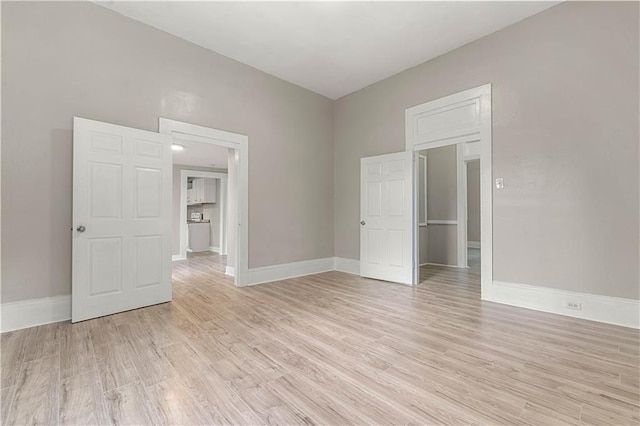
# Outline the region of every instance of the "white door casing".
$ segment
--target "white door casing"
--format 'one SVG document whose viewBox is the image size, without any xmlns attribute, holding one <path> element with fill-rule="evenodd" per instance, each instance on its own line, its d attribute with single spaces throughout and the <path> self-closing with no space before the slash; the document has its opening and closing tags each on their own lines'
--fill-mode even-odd
<svg viewBox="0 0 640 426">
<path fill-rule="evenodd" d="M 73 150 L 73 162 L 72 323 L 150 305 L 171 301 L 171 236 L 172 156 L 170 136 L 101 122 L 74 117 Z"/>
<path fill-rule="evenodd" d="M 360 276 L 413 285 L 412 236 L 412 227 L 414 216 L 412 195 L 413 191 L 413 152 L 408 151 L 366 158 L 361 158 L 361 191 Z"/>
<path fill-rule="evenodd" d="M 176 136 L 182 139 L 186 138 L 197 142 L 208 143 L 228 148 L 234 149 L 236 153 L 236 167 L 238 171 L 236 194 L 237 206 L 235 218 L 235 264 L 233 268 L 235 285 L 239 287 L 249 285 L 248 248 L 249 233 L 248 226 L 248 184 L 249 180 L 248 173 L 249 162 L 248 137 L 244 135 L 173 120 L 165 118 L 159 118 L 159 133 L 172 137 Z M 227 240 L 232 237 L 231 229 L 227 235 Z M 227 191 L 227 202 L 231 194 Z M 232 221 L 231 217 L 227 215 L 227 220 Z"/>
<path fill-rule="evenodd" d="M 456 144 L 456 200 L 457 212 L 456 216 L 457 254 L 457 266 L 463 268 L 468 268 L 467 225 L 467 195 L 466 172 L 466 164 L 464 161 L 464 144 Z"/>
<path fill-rule="evenodd" d="M 471 156 L 480 157 L 481 180 L 481 299 L 491 301 L 493 284 L 492 238 L 492 111 L 491 84 L 486 84 L 481 86 L 434 100 L 406 109 L 405 114 L 405 141 L 407 150 L 416 151 L 455 144 L 463 144 L 462 160 Z M 413 242 L 414 259 L 418 251 L 418 227 L 414 225 Z M 464 217 L 463 212 L 459 211 L 459 218 Z"/>
</svg>

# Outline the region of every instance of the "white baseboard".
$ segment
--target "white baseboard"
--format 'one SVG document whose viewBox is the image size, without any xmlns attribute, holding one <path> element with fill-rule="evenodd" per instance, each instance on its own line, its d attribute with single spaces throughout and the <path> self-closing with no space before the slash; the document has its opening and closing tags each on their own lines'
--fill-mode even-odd
<svg viewBox="0 0 640 426">
<path fill-rule="evenodd" d="M 480 243 L 480 241 L 468 241 L 467 243 L 467 247 L 470 248 L 480 249 L 481 248 Z"/>
<path fill-rule="evenodd" d="M 529 285 L 493 281 L 491 301 L 509 305 L 633 328 L 640 329 L 640 301 L 636 300 L 589 294 Z M 71 295 L 60 296 L 5 303 L 0 305 L 1 331 L 5 332 L 71 319 Z M 332 257 L 249 269 L 249 285 L 253 285 L 276 281 L 335 270 L 348 273 L 359 275 L 359 260 Z M 572 309 L 567 307 L 568 302 L 580 304 L 581 310 Z M 235 276 L 234 268 L 226 266 L 225 275 Z"/>
<path fill-rule="evenodd" d="M 186 257 L 184 257 L 180 255 L 172 255 L 172 261 L 175 261 L 186 260 Z"/>
<path fill-rule="evenodd" d="M 492 291 L 492 301 L 525 308 L 611 324 L 640 329 L 640 301 L 636 300 L 589 294 L 529 285 L 494 281 Z M 581 310 L 572 309 L 567 306 L 568 302 L 581 304 Z"/>
<path fill-rule="evenodd" d="M 71 317 L 71 295 L 58 296 L 4 303 L 0 305 L 1 331 L 4 332 L 33 327 L 46 324 L 69 320 Z"/>
<path fill-rule="evenodd" d="M 360 274 L 360 264 L 359 260 L 350 259 L 338 257 L 334 258 L 334 270 L 347 273 L 358 275 Z"/>
<path fill-rule="evenodd" d="M 249 285 L 254 285 L 303 276 L 325 272 L 334 270 L 334 258 L 323 258 L 289 263 L 255 268 L 249 269 Z"/>
<path fill-rule="evenodd" d="M 235 271 L 234 267 L 226 266 L 225 267 L 225 275 L 232 276 L 230 277 L 235 277 Z"/>
<path fill-rule="evenodd" d="M 220 254 L 220 247 L 209 246 L 209 251 Z"/>
</svg>

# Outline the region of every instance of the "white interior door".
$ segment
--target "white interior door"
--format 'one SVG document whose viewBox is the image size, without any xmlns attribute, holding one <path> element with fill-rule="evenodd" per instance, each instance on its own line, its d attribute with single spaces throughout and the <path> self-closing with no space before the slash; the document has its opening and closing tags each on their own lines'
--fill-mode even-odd
<svg viewBox="0 0 640 426">
<path fill-rule="evenodd" d="M 360 275 L 367 277 L 406 284 L 413 284 L 412 234 L 413 230 L 413 196 L 412 191 L 413 153 L 409 151 L 392 154 L 361 158 L 361 200 Z"/>
<path fill-rule="evenodd" d="M 74 121 L 73 222 L 72 323 L 88 319 L 164 302 L 171 301 L 171 227 L 172 165 L 171 136 L 75 117 Z"/>
</svg>

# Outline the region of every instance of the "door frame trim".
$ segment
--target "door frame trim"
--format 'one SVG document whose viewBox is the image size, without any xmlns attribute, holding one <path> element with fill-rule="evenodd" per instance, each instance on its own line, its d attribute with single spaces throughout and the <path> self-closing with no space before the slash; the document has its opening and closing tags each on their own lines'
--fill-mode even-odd
<svg viewBox="0 0 640 426">
<path fill-rule="evenodd" d="M 188 243 L 187 238 L 187 183 L 188 177 L 196 177 L 220 179 L 220 194 L 216 195 L 220 212 L 220 236 L 221 240 L 219 246 L 222 254 L 226 254 L 226 236 L 227 216 L 226 211 L 227 205 L 226 201 L 227 191 L 227 185 L 228 175 L 220 172 L 208 172 L 185 169 L 182 169 L 180 173 L 180 220 L 179 224 L 180 228 L 179 235 L 180 250 L 179 255 L 181 259 L 186 259 L 186 255 Z"/>
<path fill-rule="evenodd" d="M 418 179 L 423 181 L 423 195 L 422 193 L 424 208 L 424 221 L 421 221 L 422 218 L 420 218 L 419 213 L 420 206 L 418 204 L 418 213 L 416 216 L 418 223 L 418 227 L 424 227 L 428 226 L 428 204 L 427 195 L 428 173 L 428 158 L 426 154 L 424 155 L 417 153 L 417 167 Z M 420 177 L 420 164 L 421 160 L 424 164 L 424 175 Z M 420 198 L 420 194 L 418 194 L 417 202 L 419 202 Z M 420 191 L 419 184 L 418 185 L 417 190 Z"/>
<path fill-rule="evenodd" d="M 421 150 L 462 143 L 480 141 L 481 179 L 481 300 L 492 300 L 493 274 L 493 234 L 492 193 L 493 189 L 492 174 L 492 108 L 491 83 L 440 98 L 405 109 L 405 144 L 406 150 L 416 152 Z M 436 110 L 443 111 L 455 104 L 461 104 L 475 101 L 477 116 L 477 123 L 467 123 L 423 136 L 417 134 L 419 117 L 427 110 Z M 419 260 L 417 256 L 419 240 L 419 228 L 414 220 L 412 237 L 413 241 L 414 285 L 419 283 Z M 417 202 L 418 196 L 417 173 L 414 173 L 413 185 L 414 215 L 417 219 Z"/>
<path fill-rule="evenodd" d="M 159 133 L 194 138 L 200 142 L 218 145 L 236 150 L 236 158 L 238 162 L 237 209 L 237 232 L 235 260 L 235 276 L 234 280 L 237 287 L 249 285 L 248 260 L 248 171 L 249 165 L 248 136 L 203 126 L 182 122 L 160 117 L 159 122 Z"/>
<path fill-rule="evenodd" d="M 457 203 L 456 204 L 457 209 L 456 213 L 457 221 L 457 266 L 461 268 L 468 268 L 467 225 L 467 193 L 466 170 L 466 164 L 464 160 L 464 147 L 458 144 L 456 147 L 456 183 L 457 187 L 456 196 Z"/>
</svg>

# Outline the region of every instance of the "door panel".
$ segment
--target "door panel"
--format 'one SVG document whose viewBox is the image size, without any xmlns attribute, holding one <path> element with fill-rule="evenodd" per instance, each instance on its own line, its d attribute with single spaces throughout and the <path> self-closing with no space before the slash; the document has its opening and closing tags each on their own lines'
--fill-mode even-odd
<svg viewBox="0 0 640 426">
<path fill-rule="evenodd" d="M 402 152 L 393 154 L 365 158 L 361 158 L 361 258 L 360 263 L 362 276 L 413 285 L 412 233 L 413 219 L 412 196 L 412 152 Z"/>
<path fill-rule="evenodd" d="M 170 136 L 74 117 L 73 234 L 72 319 L 74 322 L 159 303 L 171 300 L 171 189 L 172 167 Z M 79 227 L 85 228 L 81 233 Z"/>
<path fill-rule="evenodd" d="M 91 208 L 89 214 L 92 219 L 104 218 L 121 218 L 122 210 L 122 166 L 117 164 L 109 164 L 93 162 L 89 164 L 89 201 Z"/>
<path fill-rule="evenodd" d="M 140 168 L 136 168 L 135 196 L 136 218 L 160 218 L 162 210 L 161 206 L 162 198 L 162 172 L 160 169 Z"/>
<path fill-rule="evenodd" d="M 154 285 L 159 285 L 161 282 L 162 246 L 162 235 L 153 235 L 151 236 L 142 236 L 134 238 L 134 277 L 135 287 L 138 288 Z"/>
<path fill-rule="evenodd" d="M 368 216 L 381 216 L 382 190 L 382 184 L 381 180 L 376 182 L 367 182 L 368 193 L 367 204 L 367 212 L 366 212 Z"/>
<path fill-rule="evenodd" d="M 122 288 L 122 238 L 94 238 L 88 241 L 90 272 L 88 277 L 90 290 L 89 295 L 94 296 L 110 293 L 120 292 Z"/>
</svg>

